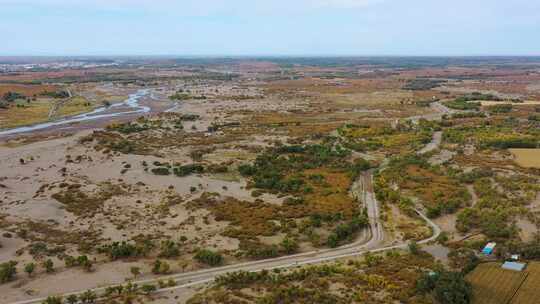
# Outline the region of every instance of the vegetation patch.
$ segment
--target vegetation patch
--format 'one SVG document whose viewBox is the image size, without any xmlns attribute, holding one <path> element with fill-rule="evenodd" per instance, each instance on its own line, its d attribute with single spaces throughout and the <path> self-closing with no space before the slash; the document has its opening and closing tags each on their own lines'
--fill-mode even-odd
<svg viewBox="0 0 540 304">
<path fill-rule="evenodd" d="M 434 88 L 439 87 L 441 84 L 446 82 L 445 80 L 441 80 L 425 78 L 417 78 L 415 79 L 409 80 L 406 85 L 401 89 L 406 90 L 430 90 Z"/>
<path fill-rule="evenodd" d="M 362 152 L 367 151 L 375 151 L 380 150 L 389 153 L 409 153 L 419 149 L 429 142 L 432 137 L 433 131 L 440 129 L 435 123 L 425 121 L 421 121 L 418 129 L 410 122 L 400 124 L 394 128 L 388 125 L 378 126 L 380 125 L 362 125 L 348 124 L 338 130 L 339 134 L 346 139 L 345 146 L 353 150 Z"/>
<path fill-rule="evenodd" d="M 540 147 L 540 129 L 535 126 L 534 123 L 525 123 L 512 119 L 504 120 L 493 120 L 486 123 L 474 126 L 458 126 L 445 129 L 443 135 L 443 139 L 450 143 L 463 144 L 470 143 L 481 149 L 486 149 L 490 148 L 497 149 L 520 148 L 536 148 Z"/>
<path fill-rule="evenodd" d="M 502 179 L 500 183 L 496 182 L 493 178 L 484 177 L 475 180 L 473 185 L 475 192 L 478 197 L 478 201 L 475 206 L 466 208 L 459 213 L 457 219 L 456 228 L 462 232 L 468 232 L 474 229 L 479 230 L 487 236 L 494 239 L 509 239 L 516 236 L 518 232 L 517 228 L 512 220 L 516 216 L 526 212 L 523 208 L 536 194 L 538 190 L 529 182 L 533 181 L 527 178 L 525 180 L 513 179 Z"/>
<path fill-rule="evenodd" d="M 101 211 L 106 201 L 112 197 L 121 195 L 125 193 L 122 187 L 108 183 L 103 183 L 99 185 L 99 189 L 93 193 L 87 193 L 81 190 L 81 185 L 77 184 L 65 185 L 61 191 L 52 195 L 53 198 L 65 206 L 66 210 L 78 216 L 88 216 L 92 217 Z"/>
<path fill-rule="evenodd" d="M 413 202 L 406 196 L 412 196 L 418 198 L 428 211 L 428 216 L 432 217 L 436 217 L 442 214 L 454 213 L 460 208 L 469 205 L 471 199 L 470 195 L 465 188 L 454 175 L 454 173 L 443 168 L 431 166 L 424 158 L 413 155 L 394 158 L 389 162 L 388 166 L 379 172 L 375 178 L 375 192 L 378 200 L 398 205 L 403 210 L 409 214 L 415 214 L 410 210 L 413 206 Z"/>
<path fill-rule="evenodd" d="M 344 303 L 360 302 L 365 303 L 389 303 L 393 302 L 408 303 L 434 303 L 430 296 L 418 292 L 416 288 L 416 282 L 421 277 L 423 272 L 435 266 L 433 260 L 429 255 L 422 253 L 415 255 L 391 253 L 386 257 L 368 255 L 363 262 L 356 260 L 351 260 L 347 264 L 333 263 L 326 265 L 310 266 L 287 271 L 235 272 L 218 277 L 212 287 L 190 299 L 187 303 L 191 304 L 216 303 Z"/>
</svg>

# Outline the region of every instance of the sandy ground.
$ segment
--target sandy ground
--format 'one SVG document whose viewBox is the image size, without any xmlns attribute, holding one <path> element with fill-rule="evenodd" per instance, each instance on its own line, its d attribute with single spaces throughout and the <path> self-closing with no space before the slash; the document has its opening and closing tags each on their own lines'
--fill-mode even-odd
<svg viewBox="0 0 540 304">
<path fill-rule="evenodd" d="M 467 185 L 466 187 L 471 196 L 471 200 L 472 204 L 470 205 L 475 206 L 478 201 L 478 196 L 477 196 L 473 185 Z"/>
<path fill-rule="evenodd" d="M 159 293 L 159 295 L 154 296 L 146 303 L 159 304 L 183 304 L 187 302 L 190 298 L 201 290 L 202 290 L 204 286 L 199 286 L 196 288 L 194 287 L 174 290 L 163 293 Z"/>
<path fill-rule="evenodd" d="M 117 154 L 105 154 L 78 143 L 79 139 L 97 128 L 101 128 L 114 121 L 103 119 L 27 135 L 5 138 L 11 140 L 0 148 L 0 242 L 0 262 L 16 259 L 22 265 L 33 258 L 26 252 L 18 257 L 17 252 L 32 243 L 14 235 L 10 238 L 3 236 L 4 232 L 17 230 L 20 223 L 27 221 L 42 222 L 66 234 L 74 232 L 95 232 L 100 236 L 95 244 L 126 240 L 142 234 L 175 240 L 186 237 L 185 249 L 179 259 L 170 261 L 173 273 L 181 271 L 180 262 L 189 261 L 185 272 L 201 267 L 192 261 L 192 251 L 198 247 L 210 248 L 221 251 L 233 251 L 239 248 L 239 240 L 220 235 L 229 224 L 225 221 L 216 221 L 206 209 L 191 210 L 187 203 L 206 192 L 218 193 L 222 197 L 230 196 L 245 201 L 255 201 L 243 178 L 236 173 L 210 174 L 195 174 L 184 177 L 155 175 L 144 171 L 143 160 L 151 165 L 154 161 L 174 163 L 193 163 L 190 153 L 194 147 L 185 146 L 161 151 L 164 157 Z M 304 98 L 282 98 L 275 96 L 262 100 L 257 97 L 261 92 L 255 88 L 239 88 L 226 84 L 187 84 L 178 82 L 160 90 L 155 95 L 141 101 L 142 105 L 151 106 L 153 114 L 167 110 L 200 116 L 199 120 L 184 122 L 184 130 L 189 133 L 204 132 L 213 124 L 240 120 L 245 112 L 256 113 L 269 111 L 283 113 L 305 110 L 317 110 Z M 0 286 L 0 303 L 124 282 L 131 277 L 130 266 L 141 266 L 143 274 L 140 278 L 150 278 L 152 258 L 137 261 L 111 262 L 104 255 L 95 255 L 96 264 L 94 272 L 86 273 L 79 268 L 66 269 L 61 261 L 54 259 L 57 270 L 55 274 L 45 274 L 42 269 L 30 280 L 21 272 L 18 281 Z M 51 197 L 60 191 L 61 183 L 78 184 L 87 193 L 98 193 L 106 182 L 124 189 L 104 202 L 103 210 L 95 216 L 79 216 L 67 211 L 63 204 Z M 202 161 L 211 164 L 230 162 L 236 164 L 253 160 L 257 154 L 240 146 L 265 147 L 274 141 L 285 142 L 288 138 L 276 135 L 266 136 L 257 135 L 230 143 L 213 145 L 214 150 L 202 156 Z M 410 239 L 422 239 L 431 232 L 423 221 L 407 217 L 393 204 L 386 212 L 390 219 L 386 226 L 390 235 L 384 241 L 388 243 Z M 189 289 L 158 294 L 152 303 L 183 303 L 197 290 Z M 434 221 L 454 239 L 463 237 L 455 230 L 456 215 L 445 215 Z M 189 90 L 191 95 L 205 95 L 211 98 L 171 102 L 165 98 L 181 89 Z M 351 101 L 344 100 L 340 105 L 353 112 L 365 112 L 381 115 L 379 110 L 362 109 L 361 99 L 355 96 Z M 443 149 L 429 161 L 443 163 L 452 159 L 454 153 Z M 447 249 L 435 245 L 425 248 L 442 261 L 446 261 Z M 273 204 L 282 204 L 285 198 L 266 193 L 258 198 Z M 432 143 L 426 147 L 424 153 L 436 150 L 441 143 L 442 133 L 436 132 Z M 49 140 L 20 145 L 21 141 L 36 135 L 56 137 Z M 266 244 L 277 244 L 284 235 L 259 238 Z M 68 254 L 80 254 L 74 244 L 66 244 Z M 233 95 L 248 95 L 254 98 L 229 99 Z M 119 122 L 133 120 L 133 115 L 113 120 Z M 432 119 L 439 118 L 446 109 L 438 109 Z M 175 204 L 168 206 L 170 196 L 179 199 Z M 236 258 L 227 255 L 227 263 L 237 262 Z M 522 222 L 524 230 L 530 231 L 529 223 Z M 163 205 L 167 205 L 166 212 L 159 213 Z M 73 136 L 59 136 L 63 131 Z M 312 248 L 300 247 L 305 251 Z"/>
<path fill-rule="evenodd" d="M 450 161 L 457 153 L 449 150 L 443 149 L 437 154 L 432 156 L 428 161 L 431 165 L 441 165 L 445 163 Z"/>
<path fill-rule="evenodd" d="M 425 146 L 419 151 L 418 150 L 418 154 L 424 154 L 432 151 L 436 149 L 440 146 L 442 139 L 442 132 L 440 131 L 438 131 L 433 134 L 433 137 L 430 143 L 429 143 Z"/>
<path fill-rule="evenodd" d="M 0 147 L 0 167 L 2 188 L 0 199 L 0 214 L 7 214 L 7 220 L 14 223 L 29 220 L 40 222 L 55 222 L 54 228 L 73 232 L 75 228 L 82 229 L 100 230 L 102 239 L 125 240 L 138 234 L 151 232 L 168 235 L 177 239 L 181 234 L 191 240 L 201 238 L 200 244 L 222 250 L 238 248 L 238 240 L 221 237 L 216 234 L 226 226 L 226 222 L 212 222 L 206 226 L 201 223 L 203 214 L 190 212 L 183 206 L 175 206 L 172 211 L 177 216 L 156 220 L 151 214 L 147 215 L 145 221 L 139 221 L 120 230 L 115 225 L 119 219 L 129 220 L 130 212 L 137 210 L 143 214 L 144 208 L 137 205 L 151 204 L 159 204 L 164 195 L 171 192 L 190 193 L 189 186 L 200 185 L 204 191 L 221 192 L 225 195 L 234 194 L 247 199 L 251 198 L 249 192 L 243 189 L 242 182 L 230 182 L 212 179 L 204 176 L 192 176 L 184 178 L 164 177 L 160 178 L 148 173 L 141 173 L 139 156 L 123 155 L 112 159 L 81 147 L 75 143 L 85 132 L 77 136 L 36 143 L 14 148 Z M 58 270 L 55 275 L 40 274 L 22 286 L 20 280 L 14 283 L 0 286 L 0 302 L 22 299 L 31 294 L 35 296 L 50 294 L 61 291 L 82 289 L 104 284 L 121 282 L 130 276 L 129 267 L 138 263 L 128 263 L 116 262 L 103 265 L 98 264 L 94 272 L 87 274 L 78 269 L 62 269 L 60 261 L 55 260 Z M 119 182 L 130 185 L 145 184 L 132 192 L 139 194 L 116 197 L 107 202 L 108 208 L 120 210 L 112 220 L 100 214 L 93 218 L 78 218 L 63 208 L 62 204 L 50 198 L 50 193 L 36 197 L 33 196 L 43 184 L 52 184 L 65 181 L 84 183 L 91 187 L 105 181 Z M 30 262 L 30 256 L 26 255 L 16 257 L 16 251 L 25 247 L 28 243 L 14 236 L 11 238 L 1 237 L 0 263 L 16 258 L 20 263 Z M 93 160 L 66 164 L 66 155 L 84 155 Z M 190 216 L 195 216 L 196 222 L 192 225 L 186 225 L 176 232 L 171 229 L 188 220 Z M 132 163 L 133 167 L 128 173 L 120 174 L 125 163 Z M 66 168 L 67 176 L 62 176 L 61 168 Z M 138 204 L 136 200 L 145 200 L 145 204 Z M 148 272 L 151 266 L 147 266 L 143 271 Z M 25 163 L 21 164 L 19 159 L 24 159 Z"/>
<path fill-rule="evenodd" d="M 514 155 L 516 163 L 521 166 L 527 168 L 540 168 L 540 149 L 509 149 L 510 152 Z"/>
<path fill-rule="evenodd" d="M 449 237 L 451 241 L 460 239 L 464 237 L 463 235 L 458 232 L 455 226 L 456 225 L 457 215 L 455 214 L 447 214 L 439 217 L 433 220 L 441 229 L 443 231 L 447 232 Z"/>
<path fill-rule="evenodd" d="M 450 249 L 446 247 L 439 244 L 430 244 L 432 245 L 428 245 L 422 246 L 422 249 L 432 255 L 436 260 L 441 261 L 444 265 L 448 266 L 449 264 L 448 254 L 450 251 Z"/>
<path fill-rule="evenodd" d="M 216 222 L 205 209 L 192 210 L 185 205 L 205 192 L 219 193 L 222 197 L 230 196 L 244 201 L 255 201 L 243 178 L 235 174 L 193 175 L 180 178 L 175 176 L 158 176 L 144 171 L 143 160 L 151 165 L 154 161 L 188 163 L 193 162 L 189 154 L 190 146 L 165 153 L 168 158 L 119 154 L 105 154 L 78 143 L 80 138 L 89 134 L 95 129 L 110 124 L 111 120 L 96 120 L 79 124 L 36 133 L 4 138 L 4 145 L 0 147 L 0 224 L 0 234 L 9 231 L 17 231 L 22 223 L 29 221 L 43 223 L 58 231 L 73 232 L 94 232 L 98 234 L 100 243 L 128 240 L 141 234 L 154 235 L 175 240 L 186 236 L 186 252 L 201 247 L 224 251 L 237 249 L 240 241 L 220 235 L 229 223 L 225 221 Z M 135 262 L 108 262 L 108 258 L 101 255 L 93 255 L 96 262 L 94 272 L 86 273 L 79 268 L 65 268 L 61 260 L 53 258 L 56 270 L 55 274 L 46 274 L 39 266 L 33 278 L 27 280 L 21 270 L 17 282 L 0 285 L 0 299 L 1 303 L 112 284 L 118 284 L 131 277 L 130 267 L 136 265 L 141 267 L 144 277 L 149 275 L 152 260 Z M 193 100 L 180 103 L 173 111 L 201 115 L 200 119 L 194 122 L 184 122 L 184 129 L 188 132 L 205 131 L 212 123 L 232 119 L 228 112 L 248 110 L 258 111 L 295 109 L 301 105 L 284 101 L 277 103 L 259 103 L 248 100 L 235 101 L 221 100 Z M 50 196 L 60 191 L 62 183 L 81 185 L 85 193 L 98 193 L 105 183 L 120 186 L 125 192 L 117 194 L 104 202 L 103 211 L 92 217 L 79 216 L 67 211 L 64 205 Z M 33 260 L 25 249 L 33 242 L 23 240 L 12 233 L 11 239 L 0 235 L 0 262 L 17 260 L 21 266 Z M 226 161 L 246 161 L 254 159 L 254 153 L 236 149 L 233 145 L 218 145 L 215 151 L 204 156 L 203 160 L 207 163 L 219 164 Z M 237 141 L 236 145 L 268 146 L 272 140 L 284 140 L 283 137 L 265 137 L 257 136 L 244 141 Z M 140 103 L 159 111 L 170 109 L 172 104 L 147 98 Z M 181 202 L 168 208 L 166 214 L 156 213 L 169 196 L 179 197 Z M 258 198 L 270 203 L 281 204 L 284 199 L 271 194 L 265 194 Z M 187 253 L 179 259 L 190 261 L 186 271 L 197 269 L 199 265 L 193 264 L 191 253 Z M 75 244 L 63 244 L 71 256 L 80 254 Z M 172 271 L 181 271 L 178 261 L 171 261 Z M 135 118 L 127 116 L 114 121 L 125 121 Z M 34 136 L 39 137 L 37 142 L 25 144 L 19 142 L 32 142 Z M 61 137 L 62 132 L 68 132 L 74 135 Z M 21 250 L 26 251 L 22 256 L 16 253 Z M 266 240 L 272 244 L 278 240 Z M 42 140 L 50 135 L 50 140 Z"/>
<path fill-rule="evenodd" d="M 520 230 L 519 235 L 522 241 L 527 242 L 528 242 L 534 239 L 535 234 L 538 234 L 540 231 L 538 227 L 528 219 L 525 219 L 521 218 L 523 219 L 518 219 L 516 223 L 517 226 Z"/>
</svg>

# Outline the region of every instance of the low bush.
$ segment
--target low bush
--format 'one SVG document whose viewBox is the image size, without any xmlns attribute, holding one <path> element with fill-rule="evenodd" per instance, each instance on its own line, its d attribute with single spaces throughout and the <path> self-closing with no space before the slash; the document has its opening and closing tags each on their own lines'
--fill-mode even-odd
<svg viewBox="0 0 540 304">
<path fill-rule="evenodd" d="M 218 253 L 206 249 L 202 249 L 198 251 L 194 257 L 198 262 L 206 264 L 212 266 L 216 266 L 221 265 L 224 261 L 224 259 L 222 255 Z"/>
<path fill-rule="evenodd" d="M 13 280 L 15 278 L 17 271 L 16 267 L 17 263 L 16 261 L 9 261 L 0 264 L 0 283 L 6 283 Z"/>
</svg>

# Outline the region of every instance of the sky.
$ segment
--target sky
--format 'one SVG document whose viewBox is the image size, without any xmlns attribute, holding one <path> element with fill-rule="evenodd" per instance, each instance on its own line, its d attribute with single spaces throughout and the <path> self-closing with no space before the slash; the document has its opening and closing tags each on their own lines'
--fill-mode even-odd
<svg viewBox="0 0 540 304">
<path fill-rule="evenodd" d="M 536 0 L 335 0 L 0 0 L 0 56 L 59 55 L 195 55 L 212 56 L 273 55 L 316 56 L 335 55 L 342 56 L 363 55 L 461 56 L 474 55 L 540 55 L 540 1 Z"/>
</svg>

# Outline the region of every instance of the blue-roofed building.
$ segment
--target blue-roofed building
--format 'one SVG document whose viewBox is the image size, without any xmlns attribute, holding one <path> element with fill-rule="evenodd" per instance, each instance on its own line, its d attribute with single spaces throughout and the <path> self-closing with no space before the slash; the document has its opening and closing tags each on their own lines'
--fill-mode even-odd
<svg viewBox="0 0 540 304">
<path fill-rule="evenodd" d="M 490 255 L 492 254 L 494 249 L 497 243 L 491 242 L 487 244 L 486 245 L 482 251 L 482 253 L 486 255 Z"/>
</svg>

